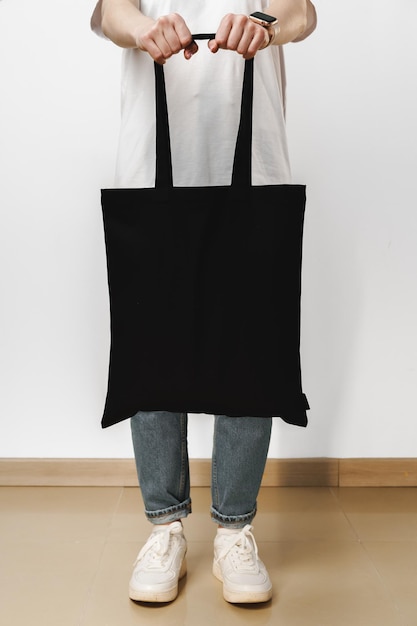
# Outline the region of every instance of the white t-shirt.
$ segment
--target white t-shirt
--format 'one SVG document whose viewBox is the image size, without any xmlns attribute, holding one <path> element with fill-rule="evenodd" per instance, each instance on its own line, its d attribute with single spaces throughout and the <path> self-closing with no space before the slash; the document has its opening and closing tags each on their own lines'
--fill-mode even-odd
<svg viewBox="0 0 417 626">
<path fill-rule="evenodd" d="M 208 49 L 206 40 L 198 41 L 199 51 L 189 60 L 185 59 L 182 52 L 170 58 L 164 65 L 171 141 L 174 186 L 230 185 L 234 150 L 239 120 L 244 60 L 235 52 L 220 49 L 215 55 Z M 132 49 L 123 50 L 121 117 L 120 137 L 116 167 L 115 187 L 153 187 L 155 183 L 155 100 L 153 60 L 147 53 Z M 252 155 L 252 184 L 290 184 L 291 180 L 285 126 L 285 76 L 282 47 L 270 46 L 255 56 Z M 173 12 L 181 14 L 193 34 L 215 32 L 222 17 L 227 13 L 249 14 L 256 10 L 264 10 L 267 3 L 263 0 L 194 0 L 140 0 L 142 13 L 155 18 Z"/>
</svg>

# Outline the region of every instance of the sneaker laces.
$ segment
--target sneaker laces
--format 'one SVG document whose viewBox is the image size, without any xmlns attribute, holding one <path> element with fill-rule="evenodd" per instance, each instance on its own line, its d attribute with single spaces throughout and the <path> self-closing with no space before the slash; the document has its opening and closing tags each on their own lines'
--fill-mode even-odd
<svg viewBox="0 0 417 626">
<path fill-rule="evenodd" d="M 247 525 L 239 532 L 228 535 L 222 535 L 227 542 L 221 551 L 215 561 L 217 563 L 229 554 L 231 555 L 235 569 L 242 570 L 259 571 L 258 550 L 254 536 L 251 531 L 253 526 Z"/>
<path fill-rule="evenodd" d="M 134 563 L 134 568 L 145 556 L 147 559 L 147 566 L 151 568 L 160 569 L 164 567 L 169 556 L 172 535 L 177 535 L 182 533 L 182 524 L 172 524 L 161 530 L 154 530 L 151 534 L 149 538 L 140 551 Z"/>
</svg>

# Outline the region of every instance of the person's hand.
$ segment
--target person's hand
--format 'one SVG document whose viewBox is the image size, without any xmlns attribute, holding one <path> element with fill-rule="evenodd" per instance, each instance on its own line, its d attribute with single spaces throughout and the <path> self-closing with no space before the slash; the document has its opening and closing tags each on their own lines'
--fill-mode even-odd
<svg viewBox="0 0 417 626">
<path fill-rule="evenodd" d="M 227 14 L 222 19 L 217 30 L 215 38 L 209 41 L 208 45 L 211 51 L 215 53 L 220 49 L 226 49 L 235 51 L 242 55 L 245 60 L 253 58 L 258 51 L 269 45 L 270 37 L 267 29 L 260 25 L 256 24 L 245 15 L 231 14 Z"/>
<path fill-rule="evenodd" d="M 198 46 L 192 38 L 192 35 L 184 20 L 179 14 L 174 13 L 168 15 L 162 16 L 155 20 L 148 18 L 143 26 L 141 25 L 136 34 L 137 48 L 148 53 L 158 64 L 163 64 L 173 55 L 183 50 L 185 59 L 190 59 L 192 55 L 198 51 Z"/>
</svg>

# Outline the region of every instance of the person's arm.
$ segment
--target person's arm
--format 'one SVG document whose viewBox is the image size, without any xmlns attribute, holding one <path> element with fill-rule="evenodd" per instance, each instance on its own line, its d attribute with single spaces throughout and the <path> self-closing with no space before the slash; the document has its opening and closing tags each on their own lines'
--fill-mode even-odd
<svg viewBox="0 0 417 626">
<path fill-rule="evenodd" d="M 184 49 L 184 55 L 187 60 L 198 51 L 198 46 L 191 38 L 191 34 L 183 18 L 177 13 L 162 16 L 155 20 L 144 15 L 137 7 L 137 0 L 101 0 L 101 28 L 105 36 L 121 47 L 137 49 L 148 52 L 153 59 L 159 63 L 163 63 L 174 54 Z M 251 58 L 260 50 L 272 44 L 278 45 L 303 39 L 314 30 L 316 21 L 315 9 L 310 0 L 273 0 L 266 11 L 278 18 L 278 27 L 272 39 L 264 27 L 255 24 L 244 15 L 228 14 L 221 20 L 215 39 L 211 40 L 208 45 L 212 52 L 216 52 L 221 48 L 238 51 L 245 59 Z"/>
<path fill-rule="evenodd" d="M 138 35 L 140 31 L 153 24 L 154 20 L 144 15 L 138 8 L 138 4 L 136 0 L 100 0 L 101 6 L 101 27 L 104 34 L 117 45 L 124 48 L 138 48 Z"/>
<path fill-rule="evenodd" d="M 134 48 L 148 52 L 155 61 L 162 64 L 172 55 L 184 49 L 184 55 L 188 60 L 198 49 L 197 44 L 192 41 L 191 34 L 183 18 L 177 14 L 164 15 L 155 20 L 145 15 L 138 9 L 136 0 L 102 0 L 101 13 L 101 25 L 104 35 L 117 45 L 124 48 Z"/>
<path fill-rule="evenodd" d="M 272 45 L 282 45 L 291 42 L 297 42 L 302 40 L 309 36 L 314 30 L 317 22 L 317 18 L 315 8 L 313 4 L 310 0 L 271 0 L 270 4 L 264 12 L 274 16 L 278 19 L 278 27 L 276 33 L 271 42 Z"/>
<path fill-rule="evenodd" d="M 314 6 L 310 0 L 307 0 L 307 21 L 305 30 L 295 39 L 294 38 L 293 42 L 298 42 L 303 40 L 310 36 L 315 29 L 317 25 L 317 17 L 316 10 Z"/>
<path fill-rule="evenodd" d="M 252 22 L 247 15 L 226 14 L 221 21 L 217 30 L 215 39 L 210 41 L 208 45 L 212 52 L 216 53 L 219 49 L 235 50 L 246 59 L 251 58 L 258 52 L 271 45 L 281 45 L 291 42 L 300 41 L 312 33 L 316 26 L 316 14 L 314 6 L 310 0 L 271 0 L 270 4 L 263 12 L 277 18 L 279 24 L 266 28 Z"/>
</svg>

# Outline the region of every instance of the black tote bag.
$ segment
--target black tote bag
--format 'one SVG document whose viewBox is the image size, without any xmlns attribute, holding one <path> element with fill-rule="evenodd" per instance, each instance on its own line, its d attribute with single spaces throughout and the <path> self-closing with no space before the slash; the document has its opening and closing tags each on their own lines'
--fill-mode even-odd
<svg viewBox="0 0 417 626">
<path fill-rule="evenodd" d="M 155 64 L 156 96 L 156 188 L 102 189 L 102 198 L 110 306 L 111 343 L 107 394 L 102 422 L 104 428 L 130 417 L 139 411 L 163 411 L 261 417 L 278 416 L 292 424 L 306 426 L 308 403 L 302 391 L 300 363 L 300 311 L 302 240 L 305 203 L 305 185 L 251 185 L 251 160 L 253 60 L 245 61 L 241 114 L 231 186 L 173 187 L 166 96 L 162 66 Z"/>
</svg>

